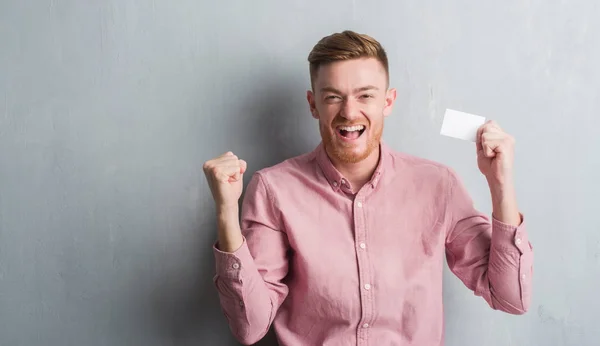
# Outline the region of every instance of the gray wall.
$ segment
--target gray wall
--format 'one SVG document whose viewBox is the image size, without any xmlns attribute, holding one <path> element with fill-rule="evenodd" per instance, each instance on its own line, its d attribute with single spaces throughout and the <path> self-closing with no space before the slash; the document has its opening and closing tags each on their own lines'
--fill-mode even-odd
<svg viewBox="0 0 600 346">
<path fill-rule="evenodd" d="M 599 345 L 600 229 L 598 225 L 600 178 L 600 75 L 599 4 L 594 0 L 473 2 L 469 1 L 230 1 L 215 3 L 192 1 L 37 1 L 0 0 L 0 346 L 131 345 L 234 345 L 212 287 L 213 265 L 211 245 L 215 238 L 214 208 L 201 169 L 203 161 L 231 149 L 249 162 L 250 172 L 312 149 L 319 141 L 317 125 L 310 116 L 304 98 L 308 83 L 306 55 L 320 37 L 348 28 L 373 35 L 385 45 L 390 56 L 392 84 L 400 90 L 397 106 L 386 124 L 384 138 L 395 149 L 447 163 L 460 173 L 480 210 L 491 211 L 486 184 L 477 169 L 473 144 L 439 136 L 444 108 L 453 108 L 494 118 L 517 138 L 516 170 L 520 205 L 526 216 L 535 253 L 533 301 L 528 315 L 516 317 L 492 311 L 447 271 L 445 275 L 446 332 L 448 345 L 472 346 L 537 345 Z"/>
</svg>

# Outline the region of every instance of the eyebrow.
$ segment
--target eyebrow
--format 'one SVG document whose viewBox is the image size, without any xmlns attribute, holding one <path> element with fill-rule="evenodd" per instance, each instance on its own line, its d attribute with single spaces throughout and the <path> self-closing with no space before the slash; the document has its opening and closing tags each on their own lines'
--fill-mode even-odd
<svg viewBox="0 0 600 346">
<path fill-rule="evenodd" d="M 358 93 L 371 90 L 375 90 L 376 91 L 380 89 L 375 86 L 371 85 L 367 85 L 359 88 L 354 89 L 353 93 Z M 338 94 L 342 94 L 342 92 L 333 87 L 328 86 L 320 89 L 321 92 L 332 92 Z"/>
</svg>

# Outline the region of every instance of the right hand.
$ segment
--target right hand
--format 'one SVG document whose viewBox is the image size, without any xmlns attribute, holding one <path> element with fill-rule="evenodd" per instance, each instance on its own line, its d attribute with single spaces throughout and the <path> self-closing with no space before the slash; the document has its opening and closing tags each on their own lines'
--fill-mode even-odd
<svg viewBox="0 0 600 346">
<path fill-rule="evenodd" d="M 243 175 L 247 168 L 247 163 L 243 160 L 238 159 L 231 151 L 224 154 L 208 161 L 203 164 L 203 169 L 217 207 L 218 208 L 237 208 L 239 200 L 241 196 L 243 188 Z"/>
</svg>

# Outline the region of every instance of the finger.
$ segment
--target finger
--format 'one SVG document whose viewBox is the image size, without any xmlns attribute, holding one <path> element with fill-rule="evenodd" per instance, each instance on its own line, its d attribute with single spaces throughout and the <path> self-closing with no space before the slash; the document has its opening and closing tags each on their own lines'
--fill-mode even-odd
<svg viewBox="0 0 600 346">
<path fill-rule="evenodd" d="M 241 160 L 232 160 L 224 161 L 219 164 L 219 167 L 228 167 L 233 170 L 237 171 L 241 174 L 245 173 L 247 169 L 247 165 L 246 161 L 239 159 Z"/>
<path fill-rule="evenodd" d="M 215 173 L 214 174 L 217 179 L 222 182 L 226 182 L 230 181 L 230 178 L 234 177 L 241 174 L 240 171 L 240 166 L 238 165 L 229 165 L 225 166 L 219 166 L 219 167 L 215 169 Z M 239 176 L 234 179 L 239 180 Z"/>
<path fill-rule="evenodd" d="M 484 148 L 484 155 L 489 158 L 494 157 L 495 155 L 494 149 L 490 146 L 489 145 L 485 145 Z"/>
<path fill-rule="evenodd" d="M 483 132 L 481 138 L 483 143 L 484 142 L 494 140 L 501 140 L 506 139 L 507 135 L 503 133 L 497 132 Z"/>
<path fill-rule="evenodd" d="M 247 162 L 243 160 L 240 159 L 239 161 L 240 167 L 240 172 L 241 174 L 245 173 L 245 172 L 247 169 Z"/>
<path fill-rule="evenodd" d="M 495 139 L 491 140 L 484 140 L 483 144 L 483 148 L 484 154 L 487 157 L 493 157 L 499 152 L 503 151 L 502 148 L 504 141 L 503 139 Z"/>
<path fill-rule="evenodd" d="M 488 141 L 484 141 L 483 143 L 482 141 L 482 148 L 480 152 L 481 152 L 483 156 L 489 158 L 495 156 L 494 145 L 494 144 Z"/>
<path fill-rule="evenodd" d="M 237 157 L 233 152 L 229 151 L 225 153 L 216 158 L 217 159 L 226 159 L 234 157 Z"/>
<path fill-rule="evenodd" d="M 233 166 L 227 166 L 234 170 L 234 174 L 229 176 L 228 182 L 234 182 L 239 181 L 244 178 L 243 177 L 243 173 L 245 172 L 247 166 L 246 165 L 245 161 L 241 160 L 238 160 L 237 163 L 232 165 Z"/>
<path fill-rule="evenodd" d="M 484 126 L 480 126 L 478 129 L 476 137 L 476 150 L 479 154 L 480 151 L 482 151 L 482 136 L 484 128 Z"/>
<path fill-rule="evenodd" d="M 488 120 L 488 124 L 492 127 L 498 129 L 498 130 L 502 131 L 502 129 L 498 123 L 494 120 Z"/>
<path fill-rule="evenodd" d="M 497 133 L 499 129 L 494 121 L 490 120 L 488 120 L 478 128 L 477 134 L 477 138 L 486 133 Z"/>
<path fill-rule="evenodd" d="M 227 152 L 222 154 L 214 158 L 213 157 L 213 161 L 219 161 L 224 159 L 228 159 L 235 156 L 235 154 L 233 152 L 229 151 Z"/>
<path fill-rule="evenodd" d="M 229 177 L 228 182 L 235 182 L 240 180 L 242 176 L 242 175 L 238 169 L 233 175 Z"/>
<path fill-rule="evenodd" d="M 511 136 L 503 132 L 497 132 L 491 131 L 493 132 L 483 132 L 481 136 L 482 143 L 483 142 L 490 141 L 494 140 L 494 141 L 498 140 L 499 141 L 509 141 L 511 138 Z"/>
<path fill-rule="evenodd" d="M 216 158 L 210 161 L 215 166 L 226 164 L 236 163 L 239 159 L 236 155 L 232 154 L 230 155 L 226 155 L 219 157 Z"/>
<path fill-rule="evenodd" d="M 482 134 L 489 133 L 503 133 L 503 131 L 497 127 L 492 124 L 487 123 L 483 125 L 482 124 L 481 132 Z"/>
<path fill-rule="evenodd" d="M 215 160 L 223 158 L 234 155 L 233 152 L 229 151 L 227 152 L 226 152 L 214 158 L 214 160 Z"/>
<path fill-rule="evenodd" d="M 494 156 L 494 149 L 497 144 L 496 143 L 498 135 L 497 133 L 489 132 L 484 132 L 482 135 L 482 148 L 484 156 L 489 158 Z"/>
<path fill-rule="evenodd" d="M 509 152 L 511 151 L 514 145 L 514 141 L 512 137 L 508 136 L 502 138 L 489 140 L 484 143 L 484 145 L 490 146 L 496 153 L 505 152 Z"/>
<path fill-rule="evenodd" d="M 505 133 L 503 129 L 500 127 L 498 123 L 492 120 L 487 121 L 484 125 L 486 129 L 484 132 Z"/>
<path fill-rule="evenodd" d="M 219 171 L 215 173 L 215 177 L 219 182 L 224 183 L 229 182 L 231 175 L 224 171 Z"/>
</svg>

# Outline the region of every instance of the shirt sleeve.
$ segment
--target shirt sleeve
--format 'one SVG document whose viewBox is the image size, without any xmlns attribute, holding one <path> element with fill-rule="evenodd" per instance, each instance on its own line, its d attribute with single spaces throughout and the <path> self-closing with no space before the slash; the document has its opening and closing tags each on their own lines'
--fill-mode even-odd
<svg viewBox="0 0 600 346">
<path fill-rule="evenodd" d="M 286 234 L 282 231 L 279 215 L 265 180 L 258 171 L 252 178 L 246 189 L 246 193 L 242 204 L 241 227 L 244 240 L 240 248 L 231 253 L 220 251 L 217 243 L 213 246 L 216 268 L 214 280 L 223 312 L 236 339 L 244 344 L 254 344 L 266 335 L 280 306 L 288 294 L 288 287 L 282 281 L 288 271 L 287 251 L 289 247 Z"/>
<path fill-rule="evenodd" d="M 451 169 L 450 174 L 446 215 L 449 225 L 446 240 L 446 255 L 450 270 L 470 289 L 478 296 L 482 296 L 492 308 L 513 314 L 524 314 L 528 309 L 530 304 L 533 267 L 533 249 L 528 239 L 525 221 L 522 214 L 520 226 L 513 226 L 499 221 L 492 216 L 491 219 L 474 208 L 472 200 L 463 184 Z"/>
</svg>

